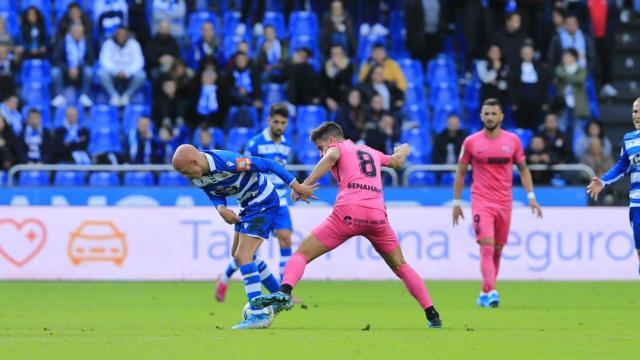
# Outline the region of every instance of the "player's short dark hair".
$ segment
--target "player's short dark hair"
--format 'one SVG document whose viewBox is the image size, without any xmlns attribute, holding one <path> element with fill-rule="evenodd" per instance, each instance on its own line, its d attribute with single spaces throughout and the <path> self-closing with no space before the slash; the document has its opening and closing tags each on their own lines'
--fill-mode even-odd
<svg viewBox="0 0 640 360">
<path fill-rule="evenodd" d="M 503 110 L 501 103 L 497 99 L 493 98 L 492 98 L 487 98 L 482 104 L 482 106 L 497 106 L 499 107 L 502 112 Z"/>
<path fill-rule="evenodd" d="M 508 13 L 505 18 L 505 21 L 509 21 L 515 16 L 520 16 L 521 18 L 521 14 L 517 11 L 513 11 L 513 12 Z"/>
<path fill-rule="evenodd" d="M 572 55 L 575 59 L 578 59 L 579 55 L 577 50 L 574 48 L 566 48 L 563 53 L 568 53 Z"/>
<path fill-rule="evenodd" d="M 342 128 L 337 123 L 326 121 L 317 128 L 312 131 L 310 137 L 311 141 L 314 143 L 319 140 L 326 140 L 327 136 L 332 136 L 336 138 L 344 139 L 344 134 Z"/>
<path fill-rule="evenodd" d="M 278 103 L 271 105 L 271 106 L 269 110 L 269 117 L 272 117 L 278 115 L 283 117 L 287 119 L 289 119 L 289 110 L 287 106 L 283 103 Z"/>
<path fill-rule="evenodd" d="M 30 116 L 32 114 L 36 114 L 41 115 L 41 111 L 37 108 L 33 107 L 29 109 L 27 113 L 27 116 Z"/>
</svg>

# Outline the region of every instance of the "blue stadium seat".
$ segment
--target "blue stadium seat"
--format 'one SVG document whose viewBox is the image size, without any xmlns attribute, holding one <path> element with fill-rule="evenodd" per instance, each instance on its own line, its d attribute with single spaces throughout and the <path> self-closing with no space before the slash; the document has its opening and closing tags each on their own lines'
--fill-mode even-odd
<svg viewBox="0 0 640 360">
<path fill-rule="evenodd" d="M 439 184 L 441 185 L 445 185 L 450 186 L 448 185 L 453 185 L 455 180 L 455 172 L 443 172 L 445 173 L 441 173 L 441 176 Z"/>
<path fill-rule="evenodd" d="M 148 105 L 152 104 L 152 86 L 150 81 L 146 81 L 141 88 L 132 95 L 130 101 L 131 104 Z"/>
<path fill-rule="evenodd" d="M 229 34 L 224 37 L 222 41 L 222 53 L 225 61 L 229 60 L 233 56 L 237 49 L 239 42 L 240 44 L 243 40 L 242 36 L 234 35 Z"/>
<path fill-rule="evenodd" d="M 424 132 L 417 128 L 403 130 L 401 136 L 402 142 L 406 143 L 410 146 L 411 152 L 407 159 L 410 164 L 426 164 L 430 162 L 431 158 L 431 141 L 428 132 Z"/>
<path fill-rule="evenodd" d="M 364 35 L 359 36 L 358 40 L 357 49 L 357 59 L 358 63 L 361 63 L 367 59 L 371 54 L 373 47 L 376 43 L 381 43 L 386 44 L 386 39 L 380 36 L 369 34 L 371 35 Z"/>
<path fill-rule="evenodd" d="M 480 94 L 481 84 L 476 74 L 465 86 L 465 90 L 464 95 L 463 104 L 466 111 L 479 111 L 480 105 Z"/>
<path fill-rule="evenodd" d="M 48 60 L 33 59 L 31 60 L 25 60 L 22 65 L 21 70 L 21 82 L 24 84 L 32 82 L 39 82 L 48 84 L 51 79 L 51 66 Z"/>
<path fill-rule="evenodd" d="M 154 186 L 154 180 L 152 172 L 141 171 L 137 171 L 133 172 L 126 172 L 124 176 L 124 186 Z"/>
<path fill-rule="evenodd" d="M 22 85 L 22 99 L 26 105 L 27 104 L 36 106 L 49 107 L 50 97 L 47 83 L 35 82 L 30 82 Z"/>
<path fill-rule="evenodd" d="M 415 104 L 405 107 L 404 113 L 405 113 L 409 122 L 414 122 L 418 124 L 423 129 L 429 129 L 430 127 L 429 119 L 429 115 L 425 108 L 418 105 Z M 406 120 L 403 125 L 407 124 Z"/>
<path fill-rule="evenodd" d="M 248 141 L 255 135 L 255 131 L 251 128 L 241 127 L 234 127 L 229 130 L 225 149 L 231 151 L 240 152 L 240 153 L 244 152 L 244 148 Z"/>
<path fill-rule="evenodd" d="M 436 179 L 436 175 L 432 172 L 426 171 L 415 171 L 410 173 L 408 177 L 408 181 L 407 186 L 433 186 L 437 183 Z"/>
<path fill-rule="evenodd" d="M 297 131 L 299 135 L 305 137 L 305 141 L 307 140 L 305 135 L 310 133 L 313 129 L 319 126 L 323 122 L 327 121 L 327 113 L 324 107 L 320 106 L 311 105 L 307 106 L 299 106 L 297 115 L 296 124 Z"/>
<path fill-rule="evenodd" d="M 315 57 L 319 56 L 319 48 L 318 41 L 317 37 L 312 36 L 308 35 L 296 35 L 291 37 L 291 53 L 301 48 L 307 48 L 313 51 L 313 56 Z"/>
<path fill-rule="evenodd" d="M 408 83 L 407 89 L 405 93 L 405 103 L 407 107 L 414 105 L 425 107 L 425 96 L 422 84 L 414 84 Z"/>
<path fill-rule="evenodd" d="M 0 186 L 4 186 L 6 182 L 6 173 L 4 171 L 0 171 Z"/>
<path fill-rule="evenodd" d="M 315 145 L 310 142 L 309 139 L 303 136 L 299 136 L 297 142 L 296 150 L 298 162 L 301 164 L 316 164 L 320 158 L 320 155 Z"/>
<path fill-rule="evenodd" d="M 108 105 L 95 105 L 91 108 L 86 125 L 91 129 L 98 128 L 106 126 L 116 129 L 120 129 L 117 109 L 115 107 Z"/>
<path fill-rule="evenodd" d="M 445 107 L 450 106 L 454 108 L 460 108 L 460 98 L 458 93 L 457 86 L 453 86 L 447 82 L 442 82 L 431 88 L 430 98 L 429 103 L 430 107 L 436 111 Z"/>
<path fill-rule="evenodd" d="M 467 109 L 466 116 L 465 124 L 464 128 L 470 133 L 472 133 L 482 128 L 482 123 L 480 117 L 480 111 L 481 110 L 477 109 L 472 111 Z"/>
<path fill-rule="evenodd" d="M 232 35 L 235 35 L 238 24 L 240 25 L 241 13 L 237 11 L 227 11 L 223 13 L 222 28 L 222 32 L 225 38 Z M 247 33 L 251 31 L 251 29 L 247 29 Z"/>
<path fill-rule="evenodd" d="M 16 0 L 5 0 L 1 2 L 0 3 L 0 11 L 8 11 L 17 12 L 18 7 L 17 5 L 18 1 Z"/>
<path fill-rule="evenodd" d="M 515 133 L 519 137 L 522 144 L 523 149 L 526 149 L 529 145 L 534 134 L 534 133 L 531 129 L 517 128 L 509 128 L 508 131 Z"/>
<path fill-rule="evenodd" d="M 38 105 L 27 105 L 22 108 L 21 112 L 23 119 L 27 120 L 28 112 L 32 109 L 36 109 L 40 111 L 41 113 L 42 123 L 43 127 L 50 129 L 52 127 L 49 107 L 48 105 L 44 106 Z"/>
<path fill-rule="evenodd" d="M 395 59 L 409 58 L 412 56 L 406 48 L 405 39 L 404 41 L 406 30 L 402 29 L 403 34 L 401 38 L 394 39 L 393 36 L 390 44 L 389 53 L 390 56 Z M 394 32 L 391 33 L 394 34 Z"/>
<path fill-rule="evenodd" d="M 166 171 L 159 174 L 158 183 L 159 186 L 187 186 L 191 183 L 183 176 L 177 172 L 173 171 Z"/>
<path fill-rule="evenodd" d="M 84 181 L 86 174 L 85 172 L 77 171 L 57 171 L 54 177 L 54 186 L 84 186 Z"/>
<path fill-rule="evenodd" d="M 20 171 L 18 183 L 21 186 L 49 186 L 50 177 L 49 172 L 32 170 L 33 171 Z"/>
<path fill-rule="evenodd" d="M 251 106 L 232 106 L 229 110 L 228 117 L 226 125 L 227 129 L 234 127 L 249 127 L 257 129 L 259 124 L 259 120 L 256 108 Z M 238 122 L 242 119 L 250 121 L 250 124 Z"/>
<path fill-rule="evenodd" d="M 284 0 L 266 0 L 266 4 L 265 8 L 269 11 L 273 11 L 282 12 L 284 9 Z"/>
<path fill-rule="evenodd" d="M 122 146 L 119 134 L 118 133 L 118 128 L 113 128 L 108 125 L 97 127 L 91 127 L 89 147 L 88 149 L 90 154 L 93 155 L 113 152 L 118 153 L 122 151 Z"/>
<path fill-rule="evenodd" d="M 214 146 L 217 148 L 223 148 L 224 142 L 224 133 L 220 128 L 209 127 L 209 131 L 211 134 L 214 141 Z M 200 148 L 202 145 L 200 141 L 200 136 L 201 128 L 199 127 L 194 131 L 192 139 L 192 143 L 196 148 Z"/>
<path fill-rule="evenodd" d="M 389 29 L 391 29 L 390 34 L 393 40 L 402 40 L 401 35 L 402 35 L 402 31 L 406 31 L 404 13 L 404 11 L 394 11 L 390 13 L 389 20 Z"/>
<path fill-rule="evenodd" d="M 262 94 L 263 92 L 262 100 L 264 104 L 270 104 L 282 102 L 286 99 L 285 86 L 280 84 L 274 83 L 267 83 L 262 85 Z M 268 111 L 268 107 L 265 107 L 265 111 Z"/>
<path fill-rule="evenodd" d="M 442 82 L 447 82 L 452 85 L 456 85 L 456 70 L 454 61 L 449 57 L 441 55 L 434 59 L 430 61 L 427 66 L 427 70 L 426 81 L 429 86 L 433 86 L 438 84 Z"/>
<path fill-rule="evenodd" d="M 403 72 L 408 84 L 414 84 L 418 86 L 422 86 L 424 79 L 423 71 L 421 63 L 418 61 L 410 59 L 402 59 L 397 61 L 401 68 Z"/>
<path fill-rule="evenodd" d="M 263 22 L 263 26 L 269 26 L 267 25 L 273 26 L 275 30 L 277 35 L 282 38 L 286 36 L 286 32 L 284 16 L 281 12 L 271 11 L 266 11 L 264 15 Z"/>
<path fill-rule="evenodd" d="M 217 17 L 213 13 L 206 11 L 199 11 L 193 13 L 189 15 L 188 31 L 188 35 L 191 42 L 195 42 L 201 38 L 201 33 L 202 25 L 207 22 L 212 22 L 216 35 L 220 30 L 220 26 L 218 22 Z"/>
<path fill-rule="evenodd" d="M 93 187 L 98 186 L 98 187 L 111 186 L 120 186 L 120 181 L 118 175 L 114 172 L 94 172 L 90 174 L 88 184 Z"/>
<path fill-rule="evenodd" d="M 586 83 L 586 91 L 590 108 L 591 118 L 600 119 L 601 115 L 598 103 L 598 98 L 595 81 L 592 76 L 588 76 Z"/>
<path fill-rule="evenodd" d="M 55 128 L 59 127 L 63 125 L 63 121 L 65 117 L 66 113 L 66 111 L 69 106 L 64 106 L 56 108 L 54 115 L 54 119 L 53 128 Z M 84 111 L 81 107 L 77 107 L 78 111 L 78 121 L 81 126 L 83 126 L 84 122 Z"/>
<path fill-rule="evenodd" d="M 129 104 L 124 108 L 122 128 L 125 133 L 128 133 L 132 128 L 136 127 L 138 119 L 142 116 L 147 116 L 147 117 L 151 115 L 150 107 L 146 105 L 134 104 Z"/>
<path fill-rule="evenodd" d="M 318 20 L 316 14 L 312 12 L 300 11 L 296 11 L 291 13 L 289 21 L 289 33 L 293 36 L 300 35 L 304 35 L 317 36 L 319 28 L 318 25 Z"/>
</svg>

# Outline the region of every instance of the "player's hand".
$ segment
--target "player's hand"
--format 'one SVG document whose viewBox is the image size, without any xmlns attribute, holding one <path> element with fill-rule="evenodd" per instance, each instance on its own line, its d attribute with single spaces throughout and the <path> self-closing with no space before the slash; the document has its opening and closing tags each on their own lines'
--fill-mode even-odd
<svg viewBox="0 0 640 360">
<path fill-rule="evenodd" d="M 587 187 L 587 192 L 591 198 L 592 198 L 597 201 L 599 193 L 604 189 L 604 185 L 602 181 L 599 177 L 594 177 L 591 182 Z"/>
<path fill-rule="evenodd" d="M 317 190 L 319 186 L 317 183 L 311 185 L 301 184 L 295 181 L 292 186 L 292 190 L 296 193 L 300 200 L 304 201 L 310 204 L 309 199 L 316 199 L 318 198 L 312 194 Z"/>
<path fill-rule="evenodd" d="M 290 195 L 291 198 L 293 202 L 297 202 L 300 198 L 299 194 L 298 194 L 294 191 L 292 191 Z"/>
<path fill-rule="evenodd" d="M 218 211 L 220 215 L 226 223 L 231 224 L 235 224 L 239 222 L 240 220 L 236 213 L 233 211 L 225 207 L 219 207 Z"/>
<path fill-rule="evenodd" d="M 530 199 L 529 201 L 529 205 L 532 211 L 536 216 L 538 218 L 542 218 L 543 216 L 541 207 L 538 203 L 536 199 Z"/>
<path fill-rule="evenodd" d="M 394 154 L 401 154 L 405 156 L 408 156 L 410 152 L 410 148 L 408 144 L 404 143 L 400 145 L 395 147 L 394 148 Z"/>
<path fill-rule="evenodd" d="M 453 225 L 455 226 L 459 224 L 459 220 L 460 218 L 464 219 L 463 211 L 461 206 L 455 206 L 454 205 L 452 214 L 453 220 Z"/>
</svg>

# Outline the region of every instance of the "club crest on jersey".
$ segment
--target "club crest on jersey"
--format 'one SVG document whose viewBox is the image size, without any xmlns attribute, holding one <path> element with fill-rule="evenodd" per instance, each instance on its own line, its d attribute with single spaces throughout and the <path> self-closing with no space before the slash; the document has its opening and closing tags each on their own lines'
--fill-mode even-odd
<svg viewBox="0 0 640 360">
<path fill-rule="evenodd" d="M 631 159 L 631 163 L 636 167 L 640 167 L 640 153 L 636 153 L 638 154 L 633 155 Z"/>
<path fill-rule="evenodd" d="M 502 145 L 502 151 L 505 153 L 509 153 L 510 149 L 511 148 L 507 145 Z"/>
<path fill-rule="evenodd" d="M 244 158 L 240 157 L 242 158 L 236 158 L 236 170 L 239 171 L 247 171 L 251 170 L 251 162 L 250 158 Z"/>
</svg>

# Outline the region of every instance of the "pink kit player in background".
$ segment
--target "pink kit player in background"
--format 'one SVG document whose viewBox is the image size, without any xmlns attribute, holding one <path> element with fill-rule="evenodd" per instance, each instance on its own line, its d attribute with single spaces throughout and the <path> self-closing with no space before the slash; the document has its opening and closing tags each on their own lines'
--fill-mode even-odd
<svg viewBox="0 0 640 360">
<path fill-rule="evenodd" d="M 381 165 L 398 169 L 403 166 L 410 149 L 407 144 L 396 147 L 393 155 L 386 155 L 365 145 L 356 145 L 349 140 L 345 140 L 341 127 L 333 122 L 325 122 L 311 133 L 311 139 L 323 156 L 304 183 L 315 184 L 320 177 L 330 170 L 339 186 L 337 198 L 331 215 L 312 230 L 302 243 L 286 265 L 280 291 L 266 296 L 261 296 L 252 300 L 252 304 L 258 307 L 264 307 L 275 304 L 291 307 L 291 291 L 302 277 L 306 265 L 318 257 L 336 248 L 352 237 L 360 235 L 368 239 L 392 270 L 403 282 L 407 289 L 425 312 L 428 327 L 440 328 L 442 323 L 438 313 L 433 305 L 422 278 L 405 260 L 395 233 L 388 222 L 382 190 Z M 292 197 L 296 200 L 296 194 L 292 192 Z"/>
<path fill-rule="evenodd" d="M 487 99 L 483 104 L 481 111 L 481 119 L 485 128 L 466 138 L 462 147 L 454 187 L 453 224 L 457 225 L 460 218 L 464 218 L 461 206 L 461 194 L 468 165 L 473 167 L 473 180 L 471 188 L 471 202 L 473 226 L 480 249 L 480 264 L 483 281 L 481 291 L 476 304 L 482 307 L 498 307 L 500 299 L 495 286 L 503 247 L 507 244 L 512 210 L 512 180 L 514 163 L 518 166 L 523 185 L 528 195 L 529 205 L 538 217 L 542 217 L 542 211 L 535 198 L 531 175 L 527 166 L 520 139 L 517 135 L 500 128 L 504 116 L 500 103 L 494 99 Z"/>
</svg>

